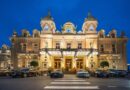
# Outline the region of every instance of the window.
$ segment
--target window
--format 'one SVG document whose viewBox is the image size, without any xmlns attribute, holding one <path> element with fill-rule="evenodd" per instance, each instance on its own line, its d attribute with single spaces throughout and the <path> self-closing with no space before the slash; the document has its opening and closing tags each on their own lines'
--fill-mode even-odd
<svg viewBox="0 0 130 90">
<path fill-rule="evenodd" d="M 34 44 L 34 48 L 37 48 L 39 46 L 36 44 Z"/>
<path fill-rule="evenodd" d="M 60 43 L 56 43 L 56 49 L 60 49 Z"/>
<path fill-rule="evenodd" d="M 90 31 L 94 31 L 94 26 L 91 24 L 89 28 Z"/>
<path fill-rule="evenodd" d="M 100 52 L 104 52 L 104 45 L 100 45 Z"/>
<path fill-rule="evenodd" d="M 49 26 L 47 25 L 45 25 L 44 30 L 48 30 L 49 28 Z"/>
<path fill-rule="evenodd" d="M 35 32 L 34 37 L 39 37 L 38 33 L 36 33 Z"/>
<path fill-rule="evenodd" d="M 116 51 L 116 49 L 115 44 L 112 44 L 112 52 L 115 53 Z"/>
<path fill-rule="evenodd" d="M 70 33 L 72 31 L 69 29 L 68 28 L 67 33 Z"/>
<path fill-rule="evenodd" d="M 48 67 L 47 66 L 46 62 L 45 64 L 44 62 L 44 68 Z"/>
<path fill-rule="evenodd" d="M 112 38 L 115 38 L 115 34 L 113 32 L 111 35 Z"/>
<path fill-rule="evenodd" d="M 100 34 L 100 38 L 103 38 L 105 36 L 102 34 Z"/>
<path fill-rule="evenodd" d="M 82 43 L 78 43 L 78 49 L 82 49 Z"/>
<path fill-rule="evenodd" d="M 23 33 L 23 37 L 27 37 L 27 33 Z"/>
<path fill-rule="evenodd" d="M 67 43 L 67 49 L 70 49 L 71 47 L 71 43 Z"/>
<path fill-rule="evenodd" d="M 26 44 L 23 44 L 23 51 L 26 51 Z"/>
<path fill-rule="evenodd" d="M 6 53 L 6 51 L 7 49 L 3 47 L 2 48 L 2 53 Z"/>
</svg>

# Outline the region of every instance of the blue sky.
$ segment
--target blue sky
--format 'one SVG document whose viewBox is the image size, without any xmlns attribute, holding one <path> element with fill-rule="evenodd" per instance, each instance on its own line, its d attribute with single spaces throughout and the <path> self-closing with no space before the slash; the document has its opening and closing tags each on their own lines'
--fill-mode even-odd
<svg viewBox="0 0 130 90">
<path fill-rule="evenodd" d="M 90 11 L 95 18 L 97 18 L 98 22 L 99 22 L 97 30 L 99 31 L 101 29 L 105 29 L 106 33 L 107 34 L 110 30 L 115 29 L 117 30 L 118 35 L 120 35 L 120 33 L 122 30 L 126 32 L 126 36 L 130 38 L 130 0 L 0 0 L 0 46 L 4 43 L 10 45 L 9 37 L 12 35 L 13 29 L 17 29 L 16 30 L 19 34 L 21 33 L 21 29 L 28 29 L 32 34 L 32 30 L 36 28 L 40 30 L 41 30 L 40 23 L 40 18 L 41 18 L 47 15 L 48 10 L 50 10 L 56 24 L 57 29 L 60 30 L 61 24 L 62 26 L 65 22 L 70 21 L 77 25 L 77 30 L 81 30 L 84 20 L 87 16 L 87 13 Z M 127 47 L 127 53 L 129 64 L 130 62 L 130 55 L 128 55 L 130 52 L 130 42 L 128 42 Z"/>
</svg>

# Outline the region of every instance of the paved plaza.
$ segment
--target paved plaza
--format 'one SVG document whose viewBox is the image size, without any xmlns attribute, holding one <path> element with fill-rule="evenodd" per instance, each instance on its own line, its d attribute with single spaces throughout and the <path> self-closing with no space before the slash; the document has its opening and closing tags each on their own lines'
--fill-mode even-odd
<svg viewBox="0 0 130 90">
<path fill-rule="evenodd" d="M 75 75 L 65 75 L 64 78 L 54 79 L 49 78 L 51 77 L 45 76 L 32 77 L 26 78 L 18 78 L 4 77 L 0 77 L 0 90 L 130 90 L 130 80 L 126 78 L 99 78 L 91 77 L 88 79 L 77 78 Z"/>
</svg>

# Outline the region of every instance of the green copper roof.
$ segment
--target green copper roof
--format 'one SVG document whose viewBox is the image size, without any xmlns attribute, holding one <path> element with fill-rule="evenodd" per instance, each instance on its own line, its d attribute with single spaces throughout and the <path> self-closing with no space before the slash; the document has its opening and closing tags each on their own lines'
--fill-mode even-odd
<svg viewBox="0 0 130 90">
<path fill-rule="evenodd" d="M 50 11 L 48 11 L 48 15 L 41 19 L 44 20 L 53 20 L 53 19 L 51 15 Z"/>
<path fill-rule="evenodd" d="M 93 17 L 91 13 L 89 11 L 87 18 L 86 17 L 85 21 L 93 21 L 97 20 L 97 19 Z"/>
</svg>

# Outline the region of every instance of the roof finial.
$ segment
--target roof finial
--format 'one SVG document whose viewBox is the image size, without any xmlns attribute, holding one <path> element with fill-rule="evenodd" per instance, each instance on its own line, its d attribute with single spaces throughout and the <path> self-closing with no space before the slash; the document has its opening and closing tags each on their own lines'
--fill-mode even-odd
<svg viewBox="0 0 130 90">
<path fill-rule="evenodd" d="M 48 10 L 48 16 L 51 16 L 51 12 L 52 11 Z"/>
<path fill-rule="evenodd" d="M 90 11 L 89 10 L 87 18 L 86 17 L 85 21 L 92 21 L 96 20 L 92 15 Z"/>
<path fill-rule="evenodd" d="M 88 13 L 88 17 L 91 17 L 92 15 L 90 11 Z"/>
</svg>

